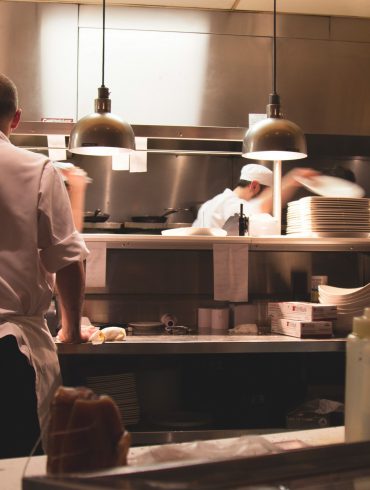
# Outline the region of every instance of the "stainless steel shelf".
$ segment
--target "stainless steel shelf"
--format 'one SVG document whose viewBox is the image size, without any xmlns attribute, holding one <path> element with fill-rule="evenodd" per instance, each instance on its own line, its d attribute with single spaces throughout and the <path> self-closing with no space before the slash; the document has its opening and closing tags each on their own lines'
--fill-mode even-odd
<svg viewBox="0 0 370 490">
<path fill-rule="evenodd" d="M 226 354 L 285 353 L 343 352 L 345 348 L 345 339 L 299 339 L 292 337 L 275 335 L 257 336 L 214 336 L 195 335 L 191 336 L 129 336 L 124 342 L 108 342 L 100 345 L 84 344 L 57 344 L 58 354 L 63 355 L 185 355 L 200 354 L 205 355 Z"/>
<path fill-rule="evenodd" d="M 240 156 L 242 151 L 242 141 L 247 128 L 235 127 L 182 126 L 136 125 L 132 125 L 136 137 L 147 137 L 147 150 L 142 150 L 151 153 L 185 155 Z M 21 123 L 11 136 L 11 140 L 16 146 L 39 151 L 48 151 L 48 135 L 64 135 L 66 146 L 61 149 L 67 149 L 69 135 L 75 123 L 70 122 L 48 122 L 26 121 Z"/>
<path fill-rule="evenodd" d="M 158 235 L 96 234 L 90 233 L 84 235 L 85 243 L 94 242 L 106 242 L 107 249 L 175 249 L 179 250 L 186 249 L 207 249 L 211 250 L 214 244 L 248 244 L 251 251 L 327 251 L 350 252 L 370 252 L 370 239 L 366 238 L 293 238 L 287 236 L 262 238 L 246 237 L 220 237 L 198 236 L 164 236 Z"/>
</svg>

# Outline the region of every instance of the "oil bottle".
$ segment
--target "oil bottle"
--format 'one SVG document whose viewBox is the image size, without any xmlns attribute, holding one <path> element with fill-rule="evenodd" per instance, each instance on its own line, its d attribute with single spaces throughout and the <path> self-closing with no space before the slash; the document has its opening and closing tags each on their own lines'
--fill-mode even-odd
<svg viewBox="0 0 370 490">
<path fill-rule="evenodd" d="M 370 308 L 365 308 L 364 313 L 361 317 L 353 317 L 353 328 L 347 339 L 346 346 L 346 367 L 345 390 L 345 438 L 346 442 L 355 442 L 359 441 L 370 440 Z"/>
</svg>

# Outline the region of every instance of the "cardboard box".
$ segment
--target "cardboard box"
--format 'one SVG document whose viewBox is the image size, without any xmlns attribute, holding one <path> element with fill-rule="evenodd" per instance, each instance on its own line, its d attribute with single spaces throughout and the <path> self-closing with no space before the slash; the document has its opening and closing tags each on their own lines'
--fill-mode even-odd
<svg viewBox="0 0 370 490">
<path fill-rule="evenodd" d="M 285 319 L 276 319 L 272 318 L 271 325 L 271 332 L 300 338 L 325 337 L 331 337 L 333 333 L 333 326 L 332 321 L 314 321 L 310 322 L 304 321 Z"/>
<path fill-rule="evenodd" d="M 268 315 L 275 319 L 282 318 L 293 320 L 311 321 L 322 320 L 332 320 L 337 318 L 337 309 L 336 305 L 330 305 L 305 302 L 270 302 L 268 305 Z"/>
</svg>

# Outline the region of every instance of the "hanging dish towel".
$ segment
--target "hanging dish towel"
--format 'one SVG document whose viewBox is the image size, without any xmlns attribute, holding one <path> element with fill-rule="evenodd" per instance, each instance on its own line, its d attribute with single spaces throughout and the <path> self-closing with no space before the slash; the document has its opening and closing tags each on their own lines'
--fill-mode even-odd
<svg viewBox="0 0 370 490">
<path fill-rule="evenodd" d="M 214 299 L 220 301 L 243 302 L 248 301 L 248 258 L 249 246 L 246 244 L 213 244 L 214 288 Z"/>
</svg>

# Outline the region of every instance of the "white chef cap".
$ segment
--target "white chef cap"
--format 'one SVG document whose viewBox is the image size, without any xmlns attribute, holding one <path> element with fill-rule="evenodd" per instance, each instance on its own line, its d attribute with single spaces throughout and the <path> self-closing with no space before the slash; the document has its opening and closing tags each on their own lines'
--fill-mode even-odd
<svg viewBox="0 0 370 490">
<path fill-rule="evenodd" d="M 259 182 L 262 185 L 269 186 L 273 186 L 273 175 L 272 171 L 262 165 L 258 164 L 248 164 L 242 167 L 240 176 L 240 180 L 255 181 Z"/>
</svg>

